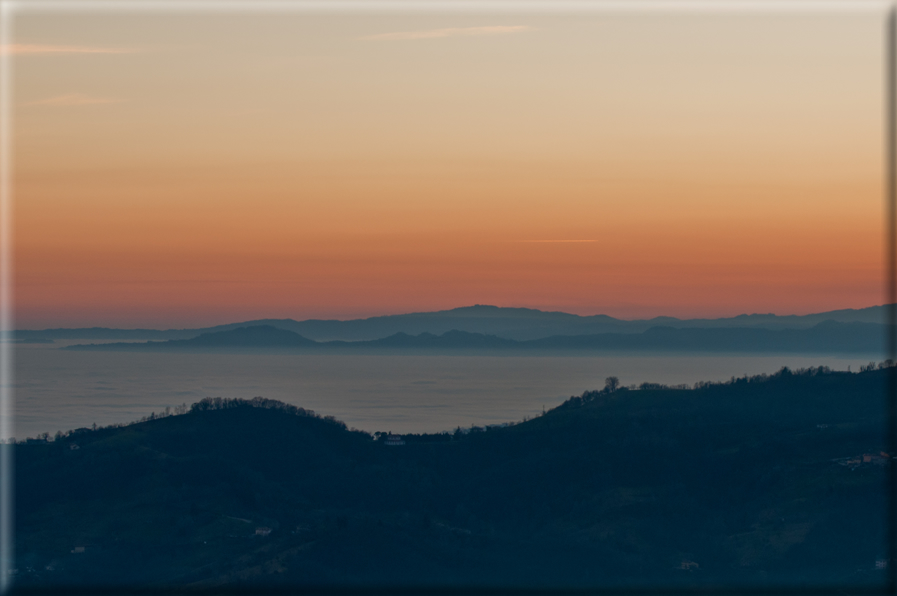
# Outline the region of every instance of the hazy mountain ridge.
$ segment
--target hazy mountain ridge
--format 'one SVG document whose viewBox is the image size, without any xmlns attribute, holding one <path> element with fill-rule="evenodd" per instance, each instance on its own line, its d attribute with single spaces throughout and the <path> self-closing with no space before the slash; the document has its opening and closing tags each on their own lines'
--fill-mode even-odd
<svg viewBox="0 0 897 596">
<path fill-rule="evenodd" d="M 253 326 L 203 334 L 191 339 L 138 343 L 79 344 L 62 348 L 67 350 L 158 351 L 233 349 L 283 349 L 317 353 L 406 350 L 411 351 L 456 351 L 549 352 L 574 350 L 585 351 L 774 352 L 883 354 L 887 327 L 880 324 L 825 321 L 807 329 L 721 328 L 679 328 L 657 326 L 640 333 L 611 333 L 573 336 L 557 335 L 533 340 L 519 341 L 491 335 L 454 330 L 438 335 L 427 333 L 412 335 L 400 332 L 378 340 L 349 342 L 343 341 L 317 342 L 293 332 L 268 325 Z"/>
<path fill-rule="evenodd" d="M 886 311 L 884 305 L 858 309 L 846 309 L 806 315 L 746 314 L 728 318 L 710 319 L 682 319 L 667 317 L 627 321 L 604 315 L 583 316 L 560 312 L 549 312 L 532 309 L 476 305 L 443 311 L 382 316 L 345 321 L 312 319 L 301 321 L 290 319 L 262 319 L 196 329 L 171 329 L 167 330 L 98 328 L 27 330 L 16 331 L 16 337 L 22 339 L 130 339 L 155 340 L 188 339 L 207 333 L 226 331 L 242 327 L 267 325 L 288 330 L 317 341 L 341 340 L 354 341 L 381 339 L 399 333 L 418 335 L 422 333 L 441 334 L 454 330 L 491 335 L 520 341 L 538 339 L 556 335 L 590 335 L 604 333 L 640 333 L 659 325 L 677 328 L 714 328 L 755 327 L 771 329 L 808 328 L 827 320 L 843 323 L 885 323 Z"/>
</svg>

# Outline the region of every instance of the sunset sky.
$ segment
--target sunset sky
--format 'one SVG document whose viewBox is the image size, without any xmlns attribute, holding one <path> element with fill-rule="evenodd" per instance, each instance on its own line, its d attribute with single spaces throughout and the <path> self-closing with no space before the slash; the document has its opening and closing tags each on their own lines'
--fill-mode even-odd
<svg viewBox="0 0 897 596">
<path fill-rule="evenodd" d="M 14 111 L 15 301 L 19 328 L 67 326 L 193 327 L 258 318 L 350 318 L 488 304 L 636 318 L 656 316 L 713 317 L 759 312 L 790 315 L 883 303 L 883 18 L 879 12 L 664 12 L 538 14 L 509 10 L 503 13 L 234 13 L 20 12 L 13 25 Z"/>
</svg>

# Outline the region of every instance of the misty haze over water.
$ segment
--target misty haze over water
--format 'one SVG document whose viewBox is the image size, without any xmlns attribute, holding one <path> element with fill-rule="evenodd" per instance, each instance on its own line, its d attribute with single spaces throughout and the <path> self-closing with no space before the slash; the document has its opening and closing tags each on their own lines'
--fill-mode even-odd
<svg viewBox="0 0 897 596">
<path fill-rule="evenodd" d="M 498 424 L 534 416 L 585 390 L 602 388 L 605 377 L 616 375 L 624 385 L 651 382 L 674 384 L 725 380 L 735 376 L 771 373 L 784 366 L 795 368 L 824 365 L 841 371 L 883 358 L 878 354 L 844 357 L 825 355 L 664 354 L 532 356 L 448 355 L 351 355 L 77 352 L 57 349 L 73 341 L 44 345 L 23 345 L 16 348 L 15 360 L 16 438 L 81 427 L 128 422 L 183 403 L 188 405 L 208 396 L 252 398 L 260 395 L 333 416 L 361 430 L 404 433 L 435 432 L 474 425 Z"/>
</svg>

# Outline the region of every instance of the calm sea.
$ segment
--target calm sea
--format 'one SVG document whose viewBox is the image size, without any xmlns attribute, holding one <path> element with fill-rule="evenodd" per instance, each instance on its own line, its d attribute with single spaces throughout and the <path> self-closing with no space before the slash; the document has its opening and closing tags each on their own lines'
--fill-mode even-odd
<svg viewBox="0 0 897 596">
<path fill-rule="evenodd" d="M 837 370 L 855 369 L 877 357 L 715 355 L 537 356 L 427 355 L 331 355 L 74 352 L 59 350 L 57 344 L 17 346 L 15 350 L 15 437 L 20 438 L 86 426 L 128 422 L 182 403 L 190 404 L 208 396 L 252 398 L 257 395 L 280 400 L 338 418 L 353 427 L 369 431 L 431 432 L 521 420 L 556 406 L 570 396 L 603 387 L 605 377 L 616 375 L 624 385 L 646 381 L 676 384 L 773 372 L 785 365 L 794 368 L 825 365 Z"/>
</svg>

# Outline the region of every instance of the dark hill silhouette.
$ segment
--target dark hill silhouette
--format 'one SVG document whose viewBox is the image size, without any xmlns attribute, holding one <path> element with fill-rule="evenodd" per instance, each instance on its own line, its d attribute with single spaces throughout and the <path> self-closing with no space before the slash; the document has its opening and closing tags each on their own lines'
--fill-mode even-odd
<svg viewBox="0 0 897 596">
<path fill-rule="evenodd" d="M 268 325 L 241 327 L 231 330 L 214 333 L 205 333 L 193 338 L 185 340 L 174 340 L 165 344 L 173 347 L 178 346 L 203 347 L 252 347 L 257 348 L 276 347 L 305 347 L 318 345 L 313 341 L 305 338 L 293 332 Z"/>
<path fill-rule="evenodd" d="M 226 331 L 241 327 L 267 325 L 292 331 L 305 337 L 321 341 L 337 340 L 350 341 L 373 340 L 399 333 L 414 335 L 429 333 L 438 335 L 454 330 L 491 335 L 522 341 L 557 335 L 586 335 L 606 333 L 641 333 L 652 327 L 665 326 L 680 328 L 710 328 L 755 327 L 771 329 L 808 328 L 826 320 L 847 323 L 859 322 L 881 324 L 886 322 L 885 309 L 881 306 L 858 309 L 846 309 L 802 316 L 763 314 L 747 314 L 729 318 L 683 320 L 671 317 L 660 317 L 644 320 L 625 321 L 604 315 L 582 316 L 559 312 L 546 312 L 533 309 L 477 305 L 442 311 L 382 316 L 348 321 L 324 320 L 261 319 L 200 329 L 160 330 L 137 329 L 133 330 L 94 328 L 76 329 L 21 330 L 15 336 L 22 338 L 66 339 L 147 340 L 188 339 L 205 333 Z"/>
<path fill-rule="evenodd" d="M 203 400 L 184 415 L 159 418 L 119 428 L 83 429 L 49 442 L 33 441 L 15 446 L 17 588 L 24 593 L 167 591 L 171 588 L 250 591 L 271 587 L 282 591 L 365 588 L 412 593 L 414 587 L 460 590 L 476 588 L 581 589 L 615 586 L 688 590 L 795 588 L 815 594 L 883 589 L 886 576 L 875 564 L 886 557 L 885 478 L 893 459 L 880 455 L 887 447 L 883 415 L 889 369 L 849 373 L 812 369 L 676 390 L 648 384 L 643 390 L 588 391 L 534 419 L 504 428 L 473 428 L 463 432 L 404 436 L 405 445 L 395 446 L 308 411 L 269 400 Z"/>
<path fill-rule="evenodd" d="M 340 346 L 351 345 L 356 345 L 360 347 L 381 348 L 437 349 L 515 349 L 520 347 L 521 343 L 516 341 L 489 335 L 453 330 L 438 336 L 430 333 L 424 333 L 414 336 L 403 333 L 398 333 L 385 338 L 366 342 L 355 342 L 351 344 L 341 343 Z"/>
</svg>

